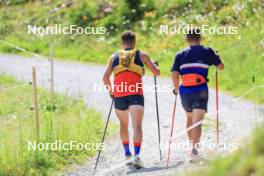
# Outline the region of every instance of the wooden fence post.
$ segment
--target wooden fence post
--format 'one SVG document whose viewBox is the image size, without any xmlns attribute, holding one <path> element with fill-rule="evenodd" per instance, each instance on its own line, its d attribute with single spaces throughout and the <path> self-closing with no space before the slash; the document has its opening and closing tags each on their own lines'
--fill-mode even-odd
<svg viewBox="0 0 264 176">
<path fill-rule="evenodd" d="M 254 116 L 255 120 L 256 130 L 258 127 L 258 123 L 257 108 L 257 93 L 256 84 L 255 75 L 254 73 L 252 80 L 253 84 L 254 96 Z"/>
<path fill-rule="evenodd" d="M 36 68 L 34 67 L 32 67 L 32 81 L 33 95 L 34 105 L 35 119 L 35 123 L 37 136 L 37 140 L 39 140 L 39 109 L 38 104 L 37 89 L 37 85 L 36 72 Z"/>
<path fill-rule="evenodd" d="M 51 102 L 53 105 L 54 91 L 54 57 L 53 59 L 54 55 L 54 48 L 53 41 L 51 41 L 50 46 L 50 88 Z"/>
</svg>

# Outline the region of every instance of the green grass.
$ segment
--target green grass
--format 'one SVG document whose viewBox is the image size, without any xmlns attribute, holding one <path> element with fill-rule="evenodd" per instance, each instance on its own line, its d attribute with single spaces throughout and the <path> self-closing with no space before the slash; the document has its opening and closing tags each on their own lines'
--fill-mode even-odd
<svg viewBox="0 0 264 176">
<path fill-rule="evenodd" d="M 123 0 L 100 1 L 84 0 L 75 2 L 71 7 L 63 8 L 54 14 L 49 11 L 62 4 L 65 0 L 46 1 L 42 3 L 38 1 L 28 3 L 24 0 L 13 0 L 11 5 L 0 4 L 0 39 L 17 45 L 30 51 L 49 56 L 49 42 L 54 39 L 55 47 L 55 57 L 59 59 L 106 64 L 108 57 L 119 48 L 119 34 L 126 29 L 131 28 L 137 32 L 137 47 L 149 53 L 153 59 L 159 60 L 162 76 L 169 76 L 172 63 L 177 51 L 187 46 L 182 35 L 164 36 L 158 34 L 159 24 L 177 24 L 181 21 L 197 25 L 206 24 L 214 26 L 232 25 L 238 27 L 239 34 L 231 36 L 215 35 L 204 35 L 203 44 L 218 50 L 227 68 L 219 74 L 220 80 L 219 85 L 221 90 L 236 96 L 239 96 L 252 88 L 252 76 L 255 75 L 257 85 L 264 85 L 264 26 L 262 17 L 264 16 L 263 2 L 258 0 L 231 0 L 227 1 L 217 0 L 190 1 L 186 0 L 142 0 L 140 9 L 144 12 L 144 16 L 134 16 L 129 10 Z M 80 162 L 88 156 L 93 156 L 93 152 L 82 151 L 38 152 L 31 152 L 27 150 L 26 141 L 36 139 L 35 132 L 33 111 L 29 110 L 32 105 L 32 95 L 30 85 L 13 90 L 0 92 L 0 121 L 0 175 L 47 175 L 73 162 Z M 79 100 L 73 100 L 61 95 L 56 95 L 55 101 L 58 108 L 56 112 L 51 111 L 47 92 L 40 88 L 41 106 L 41 142 L 49 142 L 59 139 L 64 141 L 77 140 L 81 142 L 96 141 L 101 135 L 102 122 L 99 114 L 85 107 L 83 102 Z M 234 176 L 253 175 L 264 175 L 263 166 L 264 159 L 263 150 L 263 133 L 260 129 L 253 139 L 250 145 L 227 157 L 217 159 L 212 166 L 197 172 L 204 175 L 230 175 Z M 27 24 L 34 24 L 42 26 L 51 25 L 57 23 L 65 25 L 74 24 L 85 26 L 89 25 L 115 27 L 107 36 L 92 36 L 88 35 L 74 36 L 53 36 L 38 37 L 27 34 Z M 243 98 L 264 103 L 264 89 L 259 88 Z M 0 87 L 6 87 L 18 84 L 15 79 L 4 76 L 0 76 Z M 15 49 L 0 43 L 0 52 L 6 53 L 25 54 Z M 211 69 L 209 77 L 211 87 L 215 86 L 214 69 Z M 132 19 L 138 18 L 132 24 L 123 25 L 124 17 Z M 113 12 L 105 13 L 99 8 L 111 7 Z M 205 127 L 210 128 L 215 125 L 208 121 Z M 197 18 L 200 14 L 204 14 L 202 18 Z M 145 27 L 141 27 L 144 20 Z"/>
<path fill-rule="evenodd" d="M 49 55 L 49 42 L 54 39 L 55 47 L 55 54 L 56 58 L 86 62 L 93 62 L 102 64 L 106 64 L 109 56 L 119 48 L 119 34 L 127 28 L 133 28 L 137 33 L 137 47 L 149 53 L 152 58 L 160 61 L 161 72 L 163 76 L 169 76 L 175 53 L 186 46 L 183 35 L 165 36 L 158 34 L 160 24 L 177 24 L 181 21 L 190 24 L 198 25 L 205 24 L 216 26 L 230 25 L 238 27 L 238 35 L 208 35 L 204 36 L 203 44 L 211 47 L 218 51 L 226 66 L 226 70 L 220 73 L 220 81 L 219 85 L 221 90 L 236 96 L 240 96 L 252 87 L 252 78 L 254 74 L 256 78 L 256 85 L 264 85 L 264 37 L 264 25 L 261 17 L 264 15 L 263 2 L 256 0 L 249 1 L 241 0 L 235 0 L 225 1 L 215 0 L 212 2 L 208 0 L 191 2 L 187 0 L 182 1 L 176 0 L 168 1 L 156 0 L 158 1 L 142 0 L 140 6 L 141 10 L 144 11 L 144 15 L 139 17 L 131 14 L 124 1 L 116 0 L 105 2 L 87 0 L 83 1 L 78 1 L 68 8 L 63 8 L 55 13 L 50 13 L 50 9 L 54 9 L 65 1 L 57 0 L 44 4 L 39 2 L 25 3 L 14 5 L 6 5 L 0 8 L 0 39 L 7 41 L 34 52 Z M 56 22 L 63 25 L 76 24 L 83 26 L 91 25 L 94 26 L 112 26 L 115 28 L 108 34 L 103 36 L 99 35 L 91 35 L 69 36 L 65 35 L 38 37 L 31 35 L 27 35 L 27 24 L 34 24 L 43 26 L 55 24 Z M 257 91 L 257 99 L 255 100 L 255 96 L 253 92 L 244 98 L 260 102 L 264 104 L 264 90 L 260 88 Z M 22 53 L 13 48 L 0 44 L 0 52 L 21 54 Z M 137 17 L 138 19 L 132 23 L 127 25 L 123 25 L 124 16 L 132 20 Z M 210 86 L 214 88 L 214 68 L 210 73 Z M 105 13 L 101 8 L 111 7 L 114 12 Z M 141 26 L 144 21 L 145 27 Z M 198 15 L 203 14 L 203 18 Z M 176 21 L 172 20 L 176 16 Z M 84 17 L 88 19 L 84 21 Z"/>
<path fill-rule="evenodd" d="M 0 175 L 49 175 L 55 171 L 62 169 L 65 165 L 69 165 L 73 163 L 82 163 L 88 157 L 94 155 L 96 151 L 92 150 L 73 150 L 65 151 L 61 150 L 55 151 L 36 151 L 28 150 L 28 141 L 37 141 L 35 124 L 34 111 L 30 110 L 32 106 L 32 88 L 25 83 L 16 81 L 14 78 L 2 75 L 0 75 L 0 121 Z M 49 143 L 58 140 L 65 142 L 76 141 L 80 143 L 96 143 L 100 141 L 104 124 L 100 114 L 91 109 L 87 108 L 82 100 L 78 99 L 71 99 L 64 96 L 56 94 L 54 99 L 55 111 L 53 110 L 49 100 L 49 93 L 45 90 L 39 88 L 40 112 L 40 134 L 39 143 Z M 12 87 L 17 85 L 24 85 L 13 89 L 5 89 L 8 87 Z"/>
<path fill-rule="evenodd" d="M 264 175 L 264 170 L 263 166 L 264 158 L 264 147 L 263 142 L 259 142 L 264 140 L 264 137 L 263 126 L 259 127 L 251 138 L 247 143 L 243 143 L 243 146 L 239 150 L 234 153 L 230 154 L 227 156 L 218 158 L 214 161 L 213 161 L 211 165 L 196 169 L 194 171 L 190 171 L 185 175 L 190 176 L 194 176 L 198 175 L 209 176 L 213 175 L 217 176 L 221 176 L 225 175 L 230 176 L 250 176 L 248 175 L 260 176 Z"/>
</svg>

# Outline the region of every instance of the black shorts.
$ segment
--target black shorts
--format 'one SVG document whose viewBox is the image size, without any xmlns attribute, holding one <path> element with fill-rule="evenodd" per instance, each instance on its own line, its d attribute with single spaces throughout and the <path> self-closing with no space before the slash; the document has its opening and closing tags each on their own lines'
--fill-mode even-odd
<svg viewBox="0 0 264 176">
<path fill-rule="evenodd" d="M 181 102 L 184 109 L 188 112 L 192 112 L 194 108 L 195 109 L 202 109 L 206 111 L 207 113 L 208 97 L 208 91 L 200 91 L 200 92 L 188 94 L 181 94 Z"/>
<path fill-rule="evenodd" d="M 115 109 L 120 110 L 128 110 L 129 106 L 134 105 L 139 105 L 144 106 L 144 99 L 143 95 L 132 95 L 128 96 L 120 97 L 115 97 L 114 100 L 114 105 Z"/>
</svg>

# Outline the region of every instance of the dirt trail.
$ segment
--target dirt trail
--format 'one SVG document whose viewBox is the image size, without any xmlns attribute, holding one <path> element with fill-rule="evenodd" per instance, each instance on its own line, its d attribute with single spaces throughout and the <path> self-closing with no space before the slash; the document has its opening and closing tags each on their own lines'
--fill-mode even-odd
<svg viewBox="0 0 264 176">
<path fill-rule="evenodd" d="M 141 156 L 146 168 L 138 171 L 128 169 L 123 163 L 123 150 L 118 137 L 112 140 L 108 140 L 106 150 L 102 152 L 101 159 L 98 166 L 98 171 L 96 175 L 169 175 L 173 173 L 180 173 L 190 166 L 186 160 L 188 151 L 178 150 L 174 147 L 171 153 L 171 164 L 169 168 L 166 168 L 165 159 L 167 156 L 167 147 L 171 123 L 172 109 L 174 98 L 171 92 L 159 92 L 158 96 L 159 100 L 161 133 L 162 143 L 167 145 L 162 149 L 163 161 L 159 162 L 159 156 L 157 132 L 157 125 L 155 107 L 155 98 L 153 92 L 145 92 L 145 112 L 143 128 L 144 130 L 144 139 Z M 96 83 L 100 86 L 104 69 L 102 65 L 88 64 L 82 64 L 67 62 L 55 61 L 55 91 L 65 93 L 70 96 L 75 96 L 82 95 L 86 101 L 87 105 L 106 115 L 111 101 L 106 92 L 96 92 L 93 90 Z M 221 125 L 220 141 L 226 143 L 230 143 L 244 136 L 248 135 L 250 130 L 255 127 L 253 104 L 249 102 L 238 100 L 226 94 L 220 93 L 220 119 Z M 49 87 L 49 64 L 47 60 L 43 59 L 29 58 L 13 55 L 1 55 L 0 57 L 0 73 L 5 73 L 9 75 L 14 75 L 16 78 L 29 81 L 31 78 L 31 66 L 36 65 L 37 69 L 38 82 L 40 86 Z M 215 143 L 216 136 L 216 132 L 214 127 L 215 123 L 215 91 L 210 89 L 208 114 L 206 116 L 206 123 L 208 127 L 204 130 L 201 140 L 208 143 L 210 142 Z M 174 142 L 176 144 L 182 143 L 187 141 L 186 134 L 181 132 L 185 127 L 185 116 L 178 97 L 177 109 L 177 113 L 175 121 Z M 76 166 L 73 171 L 64 174 L 70 176 L 77 176 L 91 175 L 94 165 L 95 158 L 91 158 L 93 159 L 82 166 Z M 171 81 L 166 78 L 158 78 L 158 85 L 171 85 Z M 143 80 L 144 84 L 153 85 L 153 77 L 145 76 Z M 111 120 L 116 121 L 116 116 L 112 113 Z M 259 111 L 263 111 L 263 107 L 258 107 Z M 206 150 L 200 153 L 205 154 Z"/>
</svg>

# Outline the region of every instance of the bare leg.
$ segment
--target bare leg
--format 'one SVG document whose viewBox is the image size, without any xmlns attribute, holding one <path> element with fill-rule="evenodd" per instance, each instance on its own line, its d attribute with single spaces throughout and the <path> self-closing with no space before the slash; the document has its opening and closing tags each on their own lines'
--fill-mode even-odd
<svg viewBox="0 0 264 176">
<path fill-rule="evenodd" d="M 128 125 L 129 123 L 129 115 L 127 110 L 121 111 L 123 110 L 118 110 L 116 109 L 115 111 L 120 122 L 120 137 L 122 141 L 129 141 Z"/>
<path fill-rule="evenodd" d="M 142 124 L 144 113 L 144 107 L 139 105 L 133 105 L 129 107 L 129 111 L 131 116 L 133 129 L 133 135 L 134 143 L 141 143 L 142 141 L 143 135 L 142 128 Z"/>
<path fill-rule="evenodd" d="M 192 112 L 187 112 L 186 110 L 187 120 L 186 127 L 189 128 L 192 124 Z M 190 143 L 192 143 L 192 130 L 190 130 L 187 132 L 188 138 Z"/>
<path fill-rule="evenodd" d="M 140 105 L 131 105 L 130 107 L 129 105 L 129 110 L 131 117 L 133 129 L 134 148 L 134 154 L 135 156 L 133 166 L 134 168 L 139 169 L 143 167 L 144 167 L 142 162 L 141 161 L 139 157 L 141 146 L 143 136 L 142 125 L 143 118 L 144 114 L 144 107 Z"/>
<path fill-rule="evenodd" d="M 193 147 L 194 149 L 196 145 L 199 144 L 202 130 L 201 128 L 201 124 L 199 125 L 192 130 L 192 135 Z M 205 111 L 201 109 L 193 109 L 193 113 L 192 124 L 193 125 L 202 120 L 203 120 L 205 113 Z"/>
</svg>

